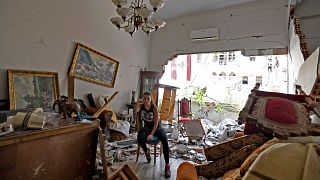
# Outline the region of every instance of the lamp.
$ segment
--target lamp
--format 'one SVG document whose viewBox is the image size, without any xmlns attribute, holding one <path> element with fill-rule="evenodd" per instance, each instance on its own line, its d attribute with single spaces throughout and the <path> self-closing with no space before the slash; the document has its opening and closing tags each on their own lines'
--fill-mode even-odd
<svg viewBox="0 0 320 180">
<path fill-rule="evenodd" d="M 132 0 L 132 1 L 129 7 L 125 7 L 123 6 L 127 5 L 127 0 L 112 0 L 112 1 L 117 7 L 116 11 L 117 13 L 120 17 L 115 17 L 111 18 L 111 22 L 120 30 L 120 28 L 124 28 L 125 32 L 129 33 L 132 36 L 134 32 L 140 28 L 148 35 L 150 32 L 155 31 L 160 28 L 164 26 L 166 23 L 162 20 L 158 18 L 152 19 L 149 18 L 160 8 L 163 7 L 165 1 L 161 0 L 149 0 L 150 5 L 152 6 L 153 10 L 148 10 L 147 5 L 143 3 L 143 0 Z"/>
</svg>

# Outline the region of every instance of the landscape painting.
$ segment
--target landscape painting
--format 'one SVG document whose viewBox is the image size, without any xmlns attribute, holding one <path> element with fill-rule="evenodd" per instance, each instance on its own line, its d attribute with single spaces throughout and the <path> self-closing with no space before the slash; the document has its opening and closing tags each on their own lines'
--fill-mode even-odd
<svg viewBox="0 0 320 180">
<path fill-rule="evenodd" d="M 10 103 L 10 109 L 33 109 L 38 108 L 51 109 L 54 102 L 60 95 L 58 73 L 56 72 L 36 71 L 24 70 L 8 70 L 9 95 Z"/>
<path fill-rule="evenodd" d="M 108 56 L 94 50 L 82 44 L 77 43 L 77 45 L 71 66 L 69 76 L 73 76 L 76 78 L 108 87 L 114 87 L 116 77 L 119 65 L 119 62 Z"/>
</svg>

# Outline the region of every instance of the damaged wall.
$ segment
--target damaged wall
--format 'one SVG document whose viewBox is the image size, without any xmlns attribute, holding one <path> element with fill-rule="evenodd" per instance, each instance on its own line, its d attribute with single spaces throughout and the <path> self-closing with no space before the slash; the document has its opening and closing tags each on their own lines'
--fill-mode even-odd
<svg viewBox="0 0 320 180">
<path fill-rule="evenodd" d="M 319 12 L 320 1 L 318 0 L 302 0 L 296 4 L 295 13 L 300 19 L 301 30 L 305 36 L 305 40 L 310 54 L 316 50 L 316 49 L 320 44 L 320 30 L 319 32 L 320 26 L 320 10 Z"/>
<path fill-rule="evenodd" d="M 192 53 L 219 51 L 238 50 L 251 50 L 275 48 L 286 48 L 288 43 L 288 11 L 287 0 L 259 0 L 230 7 L 188 16 L 182 17 L 167 21 L 167 25 L 163 28 L 151 34 L 150 68 L 157 71 L 162 71 L 162 66 L 166 64 L 169 59 L 174 55 Z M 219 28 L 220 34 L 219 40 L 199 41 L 191 42 L 189 36 L 191 30 L 211 28 L 211 27 L 215 27 Z"/>
<path fill-rule="evenodd" d="M 302 33 L 303 40 L 300 40 L 298 36 L 296 35 L 290 39 L 290 52 L 292 59 L 293 63 L 297 62 L 297 58 L 302 59 L 300 64 L 305 63 L 301 66 L 296 66 L 295 69 L 299 68 L 299 75 L 296 83 L 302 86 L 302 88 L 307 94 L 311 93 L 315 82 L 320 73 L 318 69 L 319 69 L 319 57 L 318 57 L 320 41 L 320 34 L 319 30 L 320 26 L 320 13 L 318 9 L 320 2 L 317 0 L 301 0 L 303 1 L 298 1 L 295 7 L 295 16 L 300 19 L 300 29 Z M 300 46 L 299 41 L 306 42 L 306 46 L 308 50 L 309 55 L 308 59 L 303 59 Z"/>
<path fill-rule="evenodd" d="M 139 31 L 135 33 L 133 37 L 126 33 L 122 30 L 120 31 L 110 22 L 110 18 L 116 16 L 115 7 L 111 1 L 91 0 L 65 0 L 61 1 L 43 0 L 31 0 L 27 1 L 15 0 L 0 0 L 0 7 L 0 99 L 4 99 L 8 98 L 7 69 L 16 69 L 46 71 L 53 71 L 59 73 L 60 91 L 62 95 L 67 95 L 67 82 L 68 68 L 71 63 L 76 43 L 79 42 L 84 44 L 119 61 L 120 65 L 114 88 L 109 88 L 84 81 L 75 79 L 75 97 L 85 99 L 84 95 L 91 92 L 95 95 L 110 95 L 115 91 L 120 91 L 119 96 L 111 103 L 115 110 L 126 109 L 126 105 L 130 98 L 130 92 L 137 89 L 139 74 L 140 69 L 144 68 L 148 62 L 148 57 L 150 44 L 150 40 L 144 33 Z"/>
</svg>

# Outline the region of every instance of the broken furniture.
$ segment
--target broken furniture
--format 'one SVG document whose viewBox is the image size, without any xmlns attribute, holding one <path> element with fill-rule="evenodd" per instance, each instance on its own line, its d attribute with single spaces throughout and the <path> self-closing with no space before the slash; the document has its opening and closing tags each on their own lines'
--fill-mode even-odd
<svg viewBox="0 0 320 180">
<path fill-rule="evenodd" d="M 103 173 L 105 177 L 106 180 L 108 177 L 108 172 L 106 158 L 106 152 L 105 154 L 106 150 L 105 149 L 106 145 L 105 140 L 106 140 L 102 130 L 100 126 L 99 128 L 98 139 L 100 151 L 101 161 L 103 169 Z"/>
<path fill-rule="evenodd" d="M 132 171 L 128 164 L 124 164 L 124 165 L 114 172 L 108 179 L 109 180 L 139 180 L 135 173 Z"/>
<path fill-rule="evenodd" d="M 19 179 L 23 176 L 23 179 L 88 179 L 94 174 L 95 170 L 96 153 L 98 134 L 98 124 L 80 124 L 70 123 L 75 120 L 70 120 L 70 122 L 57 128 L 46 129 L 42 130 L 24 131 L 17 131 L 0 137 L 0 155 L 1 159 L 0 164 L 0 179 Z"/>
<path fill-rule="evenodd" d="M 163 88 L 164 92 L 163 93 L 162 103 L 159 111 L 160 115 L 159 116 L 159 120 L 164 121 L 169 121 L 170 125 L 171 126 L 172 126 L 173 114 L 175 105 L 176 91 L 179 88 L 177 87 L 161 84 L 159 84 L 155 87 L 158 88 Z"/>
<path fill-rule="evenodd" d="M 191 139 L 192 140 L 200 140 L 205 136 L 205 132 L 202 125 L 201 120 L 202 119 L 195 119 L 193 120 L 187 121 L 180 124 L 179 122 L 179 125 L 180 131 L 183 137 L 188 137 L 190 142 Z"/>
<path fill-rule="evenodd" d="M 196 166 L 196 168 L 198 175 L 208 178 L 219 177 L 221 176 L 230 170 L 235 170 L 241 166 L 242 168 L 246 166 L 248 168 L 251 164 L 252 160 L 248 160 L 251 162 L 249 165 L 245 165 L 246 161 L 257 148 L 261 149 L 260 145 L 266 142 L 266 138 L 270 139 L 277 136 L 280 139 L 286 139 L 291 136 L 320 135 L 320 128 L 312 124 L 309 117 L 308 104 L 306 101 L 307 96 L 278 93 L 255 90 L 249 96 L 246 104 L 239 115 L 239 120 L 241 123 L 245 123 L 245 134 L 251 135 L 234 139 L 205 149 L 205 153 L 208 161 L 212 161 L 208 164 Z M 256 133 L 262 133 L 265 137 L 258 138 Z M 242 176 L 247 171 L 242 171 Z M 263 167 L 267 167 L 266 163 Z M 273 171 L 277 171 L 276 167 Z"/>
<path fill-rule="evenodd" d="M 98 108 L 92 107 L 87 107 L 85 111 L 90 115 L 82 118 L 95 119 L 100 118 L 101 122 L 100 125 L 104 133 L 105 133 L 105 128 L 107 127 L 108 129 L 108 122 L 109 124 L 111 119 L 112 120 L 116 121 L 116 115 L 109 109 L 111 109 L 110 102 L 118 95 L 119 91 L 115 91 L 109 98 L 105 98 L 105 103 L 102 107 Z"/>
<path fill-rule="evenodd" d="M 248 156 L 257 148 L 269 140 L 265 136 L 257 134 L 251 134 L 253 135 L 248 135 L 228 141 L 209 147 L 204 149 L 206 157 L 209 163 L 197 165 L 195 166 L 198 176 L 202 176 L 209 179 L 212 178 L 216 178 L 220 177 L 227 171 L 241 166 Z"/>
<path fill-rule="evenodd" d="M 290 136 L 299 136 L 316 135 L 320 135 L 320 130 L 319 125 L 313 124 L 310 119 L 308 110 L 306 106 L 307 104 L 305 100 L 307 96 L 301 95 L 297 95 L 260 91 L 255 91 L 249 95 L 246 105 L 243 109 L 239 114 L 239 121 L 245 123 L 245 134 L 249 134 L 258 132 L 262 132 L 269 136 L 274 136 L 280 139 L 286 139 Z"/>
</svg>

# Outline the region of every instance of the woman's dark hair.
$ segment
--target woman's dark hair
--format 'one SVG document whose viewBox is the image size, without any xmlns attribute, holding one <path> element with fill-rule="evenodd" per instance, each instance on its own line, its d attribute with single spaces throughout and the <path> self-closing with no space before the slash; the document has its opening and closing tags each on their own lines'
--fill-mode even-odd
<svg viewBox="0 0 320 180">
<path fill-rule="evenodd" d="M 145 95 L 152 97 L 151 98 L 151 104 L 155 104 L 153 102 L 153 98 L 151 92 L 147 91 L 146 91 L 142 94 Z"/>
<path fill-rule="evenodd" d="M 151 93 L 152 92 L 147 91 L 142 94 L 145 95 L 152 96 Z"/>
</svg>

